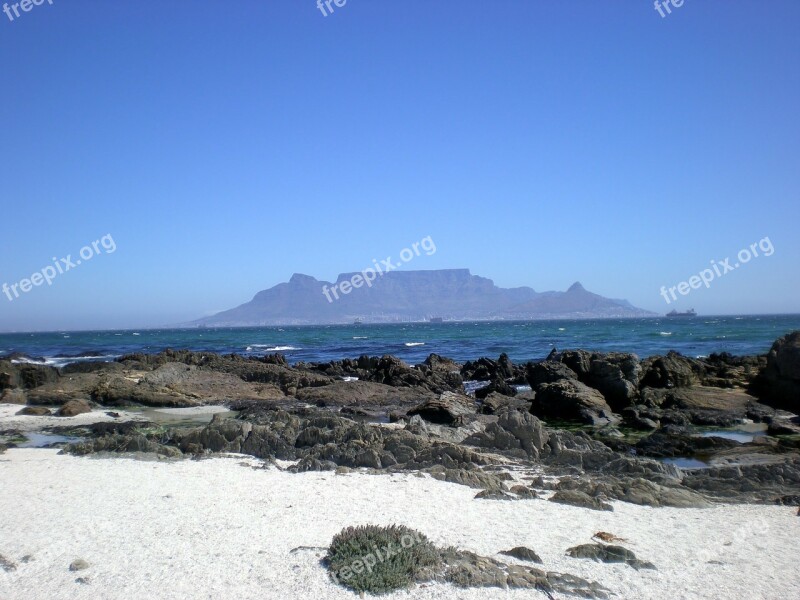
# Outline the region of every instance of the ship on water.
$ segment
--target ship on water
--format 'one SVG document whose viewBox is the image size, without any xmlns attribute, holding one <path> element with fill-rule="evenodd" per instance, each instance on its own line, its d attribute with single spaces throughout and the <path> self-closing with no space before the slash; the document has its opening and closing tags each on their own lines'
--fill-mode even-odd
<svg viewBox="0 0 800 600">
<path fill-rule="evenodd" d="M 665 315 L 668 317 L 693 317 L 697 316 L 696 311 L 692 308 L 684 312 L 680 312 L 675 310 L 673 310 Z"/>
</svg>

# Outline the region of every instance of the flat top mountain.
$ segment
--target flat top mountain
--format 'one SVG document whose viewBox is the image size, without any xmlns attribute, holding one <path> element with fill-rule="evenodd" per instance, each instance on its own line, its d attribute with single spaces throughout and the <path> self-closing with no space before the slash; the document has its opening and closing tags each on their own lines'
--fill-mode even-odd
<svg viewBox="0 0 800 600">
<path fill-rule="evenodd" d="M 392 271 L 377 277 L 367 285 L 359 273 L 341 273 L 335 282 L 320 281 L 308 275 L 294 274 L 289 281 L 257 293 L 252 300 L 240 306 L 194 322 L 194 325 L 217 326 L 263 326 L 268 325 L 350 323 L 357 319 L 368 322 L 422 321 L 433 317 L 448 320 L 458 320 L 635 317 L 653 316 L 651 312 L 636 308 L 626 301 L 609 299 L 585 290 L 580 283 L 575 283 L 565 292 L 537 292 L 530 287 L 498 288 L 492 280 L 472 274 L 467 268 L 423 271 Z"/>
</svg>

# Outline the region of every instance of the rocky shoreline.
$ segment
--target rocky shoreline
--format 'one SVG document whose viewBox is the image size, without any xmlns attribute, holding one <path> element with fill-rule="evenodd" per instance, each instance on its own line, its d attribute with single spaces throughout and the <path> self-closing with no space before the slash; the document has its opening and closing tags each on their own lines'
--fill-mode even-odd
<svg viewBox="0 0 800 600">
<path fill-rule="evenodd" d="M 172 458 L 234 452 L 265 459 L 292 461 L 294 471 L 368 469 L 377 472 L 423 471 L 439 479 L 465 484 L 498 497 L 523 499 L 554 491 L 550 499 L 602 510 L 611 499 L 651 506 L 701 507 L 717 501 L 800 504 L 800 331 L 777 340 L 767 356 L 737 357 L 719 353 L 701 361 L 671 353 L 642 360 L 630 353 L 553 352 L 546 360 L 516 366 L 505 356 L 460 364 L 434 354 L 415 367 L 389 356 L 290 366 L 281 354 L 257 358 L 179 351 L 125 356 L 113 363 L 74 363 L 60 369 L 10 360 L 0 360 L 0 403 L 23 405 L 17 414 L 48 420 L 40 431 L 80 438 L 63 451 L 74 454 L 137 452 Z M 237 413 L 234 419 L 218 415 L 205 426 L 166 426 L 120 416 L 120 411 L 137 407 L 181 408 L 223 404 Z M 48 415 L 72 416 L 93 412 L 107 415 L 100 423 L 53 425 Z M 718 430 L 746 425 L 756 430 L 744 444 Z M 0 425 L 4 446 L 12 446 L 25 433 L 6 423 Z M 697 459 L 703 468 L 678 468 L 667 459 Z"/>
</svg>

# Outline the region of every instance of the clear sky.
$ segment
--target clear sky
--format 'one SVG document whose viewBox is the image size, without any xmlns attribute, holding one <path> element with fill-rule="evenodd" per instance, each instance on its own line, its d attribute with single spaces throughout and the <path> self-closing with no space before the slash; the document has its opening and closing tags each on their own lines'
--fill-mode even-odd
<svg viewBox="0 0 800 600">
<path fill-rule="evenodd" d="M 10 301 L 0 294 L 0 330 L 144 327 L 187 321 L 232 307 L 299 272 L 330 280 L 341 272 L 359 270 L 429 235 L 438 252 L 413 259 L 406 269 L 469 268 L 503 286 L 529 285 L 537 290 L 563 290 L 578 279 L 588 289 L 656 312 L 693 307 L 704 313 L 800 312 L 800 35 L 800 3 L 794 0 L 689 0 L 662 18 L 649 0 L 349 1 L 325 18 L 312 0 L 169 1 L 139 0 L 48 0 L 12 20 L 0 12 L 0 88 L 4 105 L 0 125 L 0 283 L 13 284 L 110 233 L 117 251 L 99 255 Z M 768 236 L 775 249 L 668 306 L 658 292 Z"/>
</svg>

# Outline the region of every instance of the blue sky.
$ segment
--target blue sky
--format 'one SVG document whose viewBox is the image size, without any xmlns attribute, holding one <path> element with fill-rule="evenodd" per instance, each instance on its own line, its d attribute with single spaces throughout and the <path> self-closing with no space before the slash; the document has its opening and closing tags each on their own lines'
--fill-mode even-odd
<svg viewBox="0 0 800 600">
<path fill-rule="evenodd" d="M 578 279 L 592 291 L 659 312 L 693 307 L 704 313 L 800 312 L 800 235 L 800 69 L 800 2 L 689 0 L 662 19 L 650 1 L 351 1 L 324 18 L 312 0 L 207 1 L 53 0 L 11 21 L 0 12 L 1 87 L 4 103 L 0 151 L 2 218 L 0 283 L 13 284 L 109 233 L 118 247 L 11 301 L 0 295 L 0 330 L 142 327 L 182 322 L 237 305 L 300 271 L 329 281 L 341 272 L 359 270 L 429 235 L 436 241 L 437 253 L 415 259 L 406 269 L 469 268 L 501 285 L 563 290 Z M 668 306 L 658 292 L 768 236 L 776 249 Z"/>
</svg>

